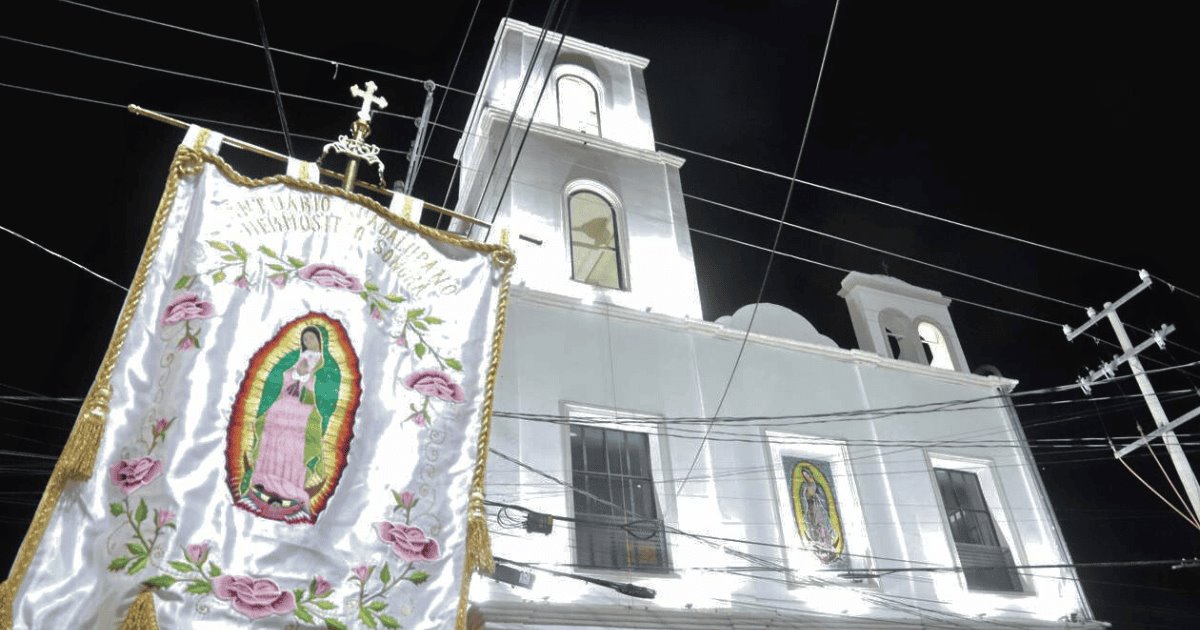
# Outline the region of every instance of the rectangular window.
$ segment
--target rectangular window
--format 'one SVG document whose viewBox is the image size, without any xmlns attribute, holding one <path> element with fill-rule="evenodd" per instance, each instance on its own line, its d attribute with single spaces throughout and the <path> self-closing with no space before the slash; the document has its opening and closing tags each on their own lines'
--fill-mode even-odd
<svg viewBox="0 0 1200 630">
<path fill-rule="evenodd" d="M 574 492 L 575 540 L 578 564 L 583 567 L 653 571 L 666 571 L 670 568 L 661 513 L 657 504 L 651 465 L 650 438 L 648 434 L 575 424 L 570 426 L 572 480 L 574 487 L 580 491 Z"/>
<path fill-rule="evenodd" d="M 1000 567 L 1010 567 L 1014 564 L 1011 552 L 1003 543 L 989 511 L 977 475 L 969 471 L 935 468 L 935 474 L 952 535 L 969 590 L 1021 591 L 1021 583 L 1014 569 Z"/>
</svg>

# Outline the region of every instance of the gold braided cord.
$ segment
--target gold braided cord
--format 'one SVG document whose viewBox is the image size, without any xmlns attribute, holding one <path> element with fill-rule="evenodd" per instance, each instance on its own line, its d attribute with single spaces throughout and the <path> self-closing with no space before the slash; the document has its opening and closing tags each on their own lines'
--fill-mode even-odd
<svg viewBox="0 0 1200 630">
<path fill-rule="evenodd" d="M 96 378 L 82 406 L 80 415 L 55 466 L 11 569 L 7 580 L 0 584 L 0 626 L 10 628 L 14 625 L 13 606 L 17 592 L 30 566 L 62 493 L 69 481 L 86 481 L 91 475 L 102 437 L 111 393 L 111 378 L 145 286 L 152 260 L 157 253 L 162 233 L 174 203 L 180 178 L 200 171 L 204 167 L 195 152 L 180 146 L 171 164 L 164 192 L 154 218 L 139 264 Z"/>
<path fill-rule="evenodd" d="M 470 584 L 473 572 L 480 569 L 488 573 L 493 572 L 495 567 L 491 547 L 484 501 L 484 488 L 494 405 L 494 397 L 502 350 L 507 316 L 511 272 L 515 264 L 515 255 L 506 247 L 492 254 L 493 262 L 502 268 L 502 273 L 497 301 L 495 331 L 492 339 L 491 354 L 485 380 L 485 389 L 480 428 L 477 444 L 477 455 L 472 476 L 467 522 L 467 551 L 456 621 L 456 630 L 466 630 Z"/>
<path fill-rule="evenodd" d="M 159 630 L 154 603 L 153 590 L 145 589 L 135 598 L 121 625 L 119 630 Z"/>
<path fill-rule="evenodd" d="M 468 513 L 467 559 L 457 616 L 457 628 L 465 628 L 470 576 L 475 568 L 492 569 L 493 565 L 483 502 L 483 487 L 494 402 L 495 383 L 504 333 L 510 275 L 516 257 L 506 242 L 487 244 L 425 226 L 406 217 L 397 216 L 372 198 L 338 188 L 287 176 L 275 176 L 253 179 L 240 174 L 221 158 L 201 148 L 203 144 L 199 142 L 197 148 L 179 146 L 171 164 L 164 192 L 157 209 L 136 273 L 96 378 L 83 403 L 79 417 L 56 464 L 7 579 L 0 583 L 0 629 L 12 628 L 15 597 L 35 555 L 62 493 L 69 481 L 85 481 L 91 477 L 102 438 L 111 395 L 111 378 L 142 296 L 152 262 L 157 254 L 162 234 L 175 201 L 180 178 L 200 173 L 205 163 L 210 163 L 228 179 L 241 186 L 251 188 L 279 184 L 302 190 L 335 196 L 365 207 L 389 223 L 432 239 L 490 255 L 493 264 L 502 269 L 495 331 L 493 336 L 478 443 L 478 456 L 472 476 Z M 143 591 L 135 599 L 122 625 L 122 630 L 157 630 L 152 591 Z"/>
</svg>

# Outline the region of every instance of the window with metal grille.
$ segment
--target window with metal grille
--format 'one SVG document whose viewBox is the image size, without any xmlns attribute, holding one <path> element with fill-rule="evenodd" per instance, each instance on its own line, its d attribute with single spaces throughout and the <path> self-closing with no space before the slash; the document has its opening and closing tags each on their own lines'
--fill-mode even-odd
<svg viewBox="0 0 1200 630">
<path fill-rule="evenodd" d="M 1021 583 L 1014 569 L 1010 568 L 1013 564 L 1011 551 L 1004 545 L 988 509 L 977 474 L 967 471 L 936 468 L 935 473 L 952 535 L 969 590 L 1021 591 Z"/>
<path fill-rule="evenodd" d="M 581 190 L 569 196 L 569 212 L 571 235 L 573 280 L 602 287 L 616 289 L 624 289 L 621 270 L 621 258 L 615 212 L 611 203 L 600 195 L 589 190 Z"/>
<path fill-rule="evenodd" d="M 653 571 L 667 571 L 670 567 L 662 518 L 656 499 L 652 474 L 649 434 L 573 424 L 570 428 L 573 485 L 579 492 L 574 492 L 575 540 L 578 564 L 583 567 Z"/>
</svg>

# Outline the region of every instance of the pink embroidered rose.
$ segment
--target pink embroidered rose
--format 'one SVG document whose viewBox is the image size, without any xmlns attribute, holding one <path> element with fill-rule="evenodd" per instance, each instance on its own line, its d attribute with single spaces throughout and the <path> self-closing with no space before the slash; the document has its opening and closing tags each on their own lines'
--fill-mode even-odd
<svg viewBox="0 0 1200 630">
<path fill-rule="evenodd" d="M 186 292 L 175 297 L 166 306 L 160 322 L 164 325 L 171 325 L 190 320 L 210 318 L 215 314 L 214 306 L 210 303 L 201 299 L 196 293 Z"/>
<path fill-rule="evenodd" d="M 239 277 L 232 283 L 237 287 L 241 289 L 249 289 L 250 285 L 248 279 L 244 275 Z"/>
<path fill-rule="evenodd" d="M 401 336 L 396 339 L 395 343 L 397 346 L 407 348 L 408 346 L 408 342 L 405 336 Z"/>
<path fill-rule="evenodd" d="M 160 529 L 173 523 L 176 515 L 171 511 L 167 509 L 160 509 L 155 511 L 155 527 Z"/>
<path fill-rule="evenodd" d="M 378 307 L 372 306 L 370 313 L 371 318 L 377 320 L 382 320 L 382 311 Z"/>
<path fill-rule="evenodd" d="M 413 373 L 406 377 L 403 382 L 405 386 L 426 396 L 435 397 L 445 401 L 459 403 L 464 401 L 464 392 L 461 386 L 453 381 L 449 375 L 439 370 L 433 369 L 425 369 Z"/>
<path fill-rule="evenodd" d="M 295 598 L 292 591 L 282 591 L 276 583 L 269 579 L 244 576 L 221 575 L 212 581 L 213 593 L 219 599 L 230 601 L 234 610 L 251 619 L 257 619 L 272 615 L 281 615 L 291 613 L 295 608 Z"/>
<path fill-rule="evenodd" d="M 403 507 L 410 508 L 415 505 L 417 500 L 415 496 L 412 492 L 405 491 L 399 494 L 399 504 Z"/>
<path fill-rule="evenodd" d="M 357 578 L 360 582 L 365 582 L 370 574 L 370 570 L 368 566 L 364 565 L 360 565 L 352 570 L 353 573 Z"/>
<path fill-rule="evenodd" d="M 209 546 L 207 543 L 201 543 L 199 544 L 190 544 L 186 546 L 185 551 L 186 558 L 194 564 L 200 565 L 208 558 Z"/>
<path fill-rule="evenodd" d="M 427 537 L 425 533 L 418 527 L 399 523 L 379 522 L 376 527 L 380 539 L 391 546 L 392 551 L 406 561 L 433 561 L 440 558 L 440 550 L 437 541 Z"/>
<path fill-rule="evenodd" d="M 315 577 L 315 587 L 313 592 L 314 596 L 321 596 L 333 591 L 332 585 L 324 578 L 319 575 Z"/>
<path fill-rule="evenodd" d="M 148 457 L 143 457 L 136 459 L 122 460 L 112 465 L 109 470 L 111 480 L 116 485 L 127 495 L 152 481 L 160 475 L 163 469 L 162 461 Z"/>
<path fill-rule="evenodd" d="M 156 438 L 160 438 L 165 434 L 172 421 L 162 418 L 156 421 L 152 429 L 152 437 Z"/>
<path fill-rule="evenodd" d="M 270 282 L 275 286 L 281 288 L 285 286 L 287 277 L 285 274 L 279 273 L 281 274 L 275 274 L 270 276 Z"/>
<path fill-rule="evenodd" d="M 428 420 L 424 413 L 420 412 L 415 412 L 411 417 L 412 421 L 418 426 L 422 427 L 427 426 Z"/>
<path fill-rule="evenodd" d="M 362 290 L 363 286 L 358 279 L 337 266 L 321 263 L 315 263 L 302 268 L 298 273 L 299 277 L 323 287 L 330 288 L 344 289 L 357 292 Z"/>
<path fill-rule="evenodd" d="M 190 336 L 185 336 L 179 343 L 177 346 L 177 349 L 182 350 L 186 350 L 191 349 L 195 345 Z"/>
</svg>

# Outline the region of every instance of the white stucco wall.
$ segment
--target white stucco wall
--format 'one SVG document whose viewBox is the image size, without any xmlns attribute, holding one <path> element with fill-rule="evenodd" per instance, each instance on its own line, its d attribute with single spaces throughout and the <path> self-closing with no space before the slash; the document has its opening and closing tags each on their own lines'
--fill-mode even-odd
<svg viewBox="0 0 1200 630">
<path fill-rule="evenodd" d="M 640 626 L 632 620 L 594 627 L 685 627 L 702 620 L 755 614 L 754 602 L 774 608 L 771 616 L 799 620 L 810 614 L 830 628 L 847 619 L 912 620 L 898 605 L 912 602 L 954 619 L 1006 620 L 1024 627 L 1062 627 L 1059 618 L 1087 611 L 1070 570 L 1023 571 L 1024 592 L 1015 594 L 969 592 L 959 573 L 900 573 L 856 584 L 805 565 L 805 551 L 788 547 L 786 512 L 780 515 L 777 482 L 779 448 L 819 449 L 843 455 L 837 497 L 846 522 L 848 553 L 876 558 L 852 558 L 852 568 L 958 564 L 931 468 L 931 458 L 948 457 L 982 466 L 981 477 L 994 483 L 988 504 L 1018 564 L 1068 563 L 1022 448 L 1004 447 L 943 448 L 877 445 L 871 442 L 899 440 L 930 442 L 979 437 L 1016 441 L 1009 409 L 1000 398 L 976 409 L 770 427 L 719 423 L 704 447 L 686 486 L 679 487 L 700 443 L 690 431 L 703 431 L 704 424 L 669 423 L 657 429 L 655 478 L 658 503 L 670 528 L 762 544 L 723 543 L 726 547 L 772 559 L 828 585 L 788 587 L 780 573 L 760 572 L 757 580 L 699 568 L 747 566 L 748 562 L 683 535 L 667 533 L 673 570 L 668 576 L 599 571 L 588 574 L 650 586 L 659 593 L 654 601 L 636 600 L 603 588 L 540 574 L 532 590 L 516 589 L 478 578 L 471 595 L 490 627 L 510 627 L 502 620 L 523 619 L 521 627 L 578 627 L 563 621 L 616 610 L 668 615 L 662 625 Z M 559 416 L 568 403 L 669 418 L 712 416 L 744 332 L 714 324 L 580 302 L 572 298 L 515 288 L 496 402 L 497 410 Z M 939 370 L 861 352 L 753 334 L 721 411 L 721 416 L 793 416 L 992 396 L 1014 382 Z M 571 480 L 568 428 L 555 423 L 496 418 L 493 447 L 561 480 Z M 489 498 L 553 514 L 571 515 L 574 504 L 569 490 L 494 456 L 489 468 Z M 513 560 L 574 564 L 572 526 L 559 522 L 550 536 L 504 531 L 493 538 L 496 554 Z M 796 440 L 796 446 L 763 446 L 767 438 Z"/>
</svg>

